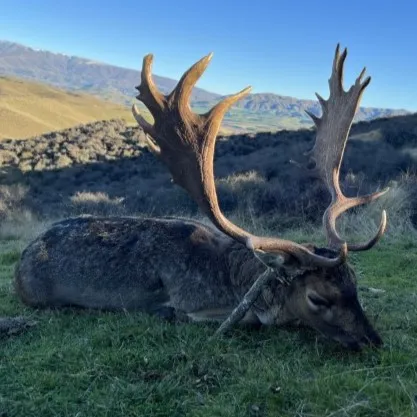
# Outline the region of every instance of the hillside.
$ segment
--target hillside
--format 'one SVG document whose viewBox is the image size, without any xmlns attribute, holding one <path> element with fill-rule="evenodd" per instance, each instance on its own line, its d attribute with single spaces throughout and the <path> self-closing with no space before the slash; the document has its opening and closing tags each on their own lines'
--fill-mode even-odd
<svg viewBox="0 0 417 417">
<path fill-rule="evenodd" d="M 7 75 L 44 83 L 64 89 L 91 94 L 103 99 L 120 104 L 131 105 L 136 92 L 134 88 L 140 81 L 140 71 L 118 67 L 78 57 L 38 50 L 11 42 L 0 41 L 0 75 Z M 275 131 L 283 129 L 294 129 L 313 126 L 310 120 L 305 114 L 305 110 L 318 112 L 318 102 L 310 100 L 305 100 L 268 93 L 251 95 L 236 104 L 225 117 L 223 125 L 226 131 L 238 133 L 266 131 Z M 222 97 L 218 94 L 195 88 L 192 95 L 192 107 L 198 111 L 205 112 Z M 356 120 L 369 120 L 382 117 L 406 114 L 406 110 L 399 110 L 375 108 L 361 108 L 358 112 Z M 164 94 L 169 93 L 176 84 L 175 80 L 168 78 L 154 75 L 155 83 Z"/>
<path fill-rule="evenodd" d="M 101 100 L 95 97 L 80 93 L 67 92 L 42 84 L 5 77 L 0 77 L 0 139 L 9 138 L 23 138 L 70 127 L 76 125 L 104 119 L 122 118 L 129 122 L 133 122 L 133 118 L 128 107 Z"/>
<path fill-rule="evenodd" d="M 280 117 L 291 117 L 300 120 L 301 123 L 311 124 L 310 119 L 305 112 L 306 110 L 319 115 L 321 110 L 317 101 L 309 100 L 302 100 L 291 97 L 266 93 L 264 94 L 253 94 L 240 102 L 236 103 L 236 108 L 243 109 L 251 112 L 263 114 L 269 114 Z M 406 114 L 408 113 L 405 109 L 398 110 L 366 107 L 361 107 L 358 111 L 355 118 L 356 121 L 369 120 L 384 117 L 388 117 Z"/>
<path fill-rule="evenodd" d="M 124 214 L 151 213 L 155 215 L 196 214 L 196 206 L 180 188 L 173 185 L 166 169 L 147 148 L 142 132 L 136 127 L 129 127 L 122 121 L 113 120 L 85 125 L 25 140 L 5 140 L 0 143 L 0 217 L 14 216 L 23 211 L 42 218 L 59 217 L 81 213 Z M 290 163 L 290 159 L 302 162 L 302 154 L 312 146 L 313 129 L 253 135 L 236 135 L 218 139 L 215 157 L 215 166 L 220 202 L 226 213 L 241 213 L 246 218 L 249 210 L 253 219 L 262 217 L 272 227 L 286 228 L 299 225 L 300 221 L 318 223 L 329 198 L 321 183 L 309 177 L 296 165 Z M 393 190 L 382 203 L 388 210 L 391 204 L 398 204 L 417 225 L 417 183 L 415 175 L 417 166 L 417 114 L 369 122 L 362 122 L 353 126 L 351 138 L 348 143 L 341 175 L 342 185 L 348 195 L 364 194 L 391 184 Z M 399 207 L 393 207 L 390 215 L 398 215 Z"/>
</svg>

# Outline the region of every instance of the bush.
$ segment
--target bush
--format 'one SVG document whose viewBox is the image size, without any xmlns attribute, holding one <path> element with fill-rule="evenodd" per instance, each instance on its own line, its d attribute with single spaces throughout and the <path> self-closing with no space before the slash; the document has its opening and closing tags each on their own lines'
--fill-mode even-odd
<svg viewBox="0 0 417 417">
<path fill-rule="evenodd" d="M 12 210 L 25 210 L 42 219 L 85 213 L 105 215 L 147 213 L 160 216 L 177 214 L 192 215 L 197 213 L 197 206 L 181 188 L 171 183 L 171 177 L 166 168 L 147 150 L 145 138 L 137 128 L 128 127 L 121 121 L 91 123 L 24 141 L 8 140 L 0 143 L 0 164 L 4 174 L 0 179 L 3 212 Z M 303 154 L 313 146 L 314 130 L 301 130 L 253 135 L 237 135 L 218 139 L 215 155 L 215 171 L 221 209 L 229 216 L 246 214 L 281 228 L 289 228 L 303 224 L 320 225 L 322 215 L 331 198 L 322 184 L 289 160 L 307 163 Z M 359 139 L 349 141 L 341 173 L 341 185 L 347 196 L 369 193 L 386 185 L 393 179 L 411 202 L 407 209 L 400 212 L 416 225 L 417 221 L 415 206 L 417 191 L 414 178 L 415 164 L 412 152 L 407 152 L 384 138 L 384 132 L 392 133 L 396 124 L 401 124 L 401 129 L 415 134 L 413 129 L 406 130 L 404 119 L 392 119 L 354 125 L 353 131 Z M 376 125 L 379 133 L 374 133 Z"/>
</svg>

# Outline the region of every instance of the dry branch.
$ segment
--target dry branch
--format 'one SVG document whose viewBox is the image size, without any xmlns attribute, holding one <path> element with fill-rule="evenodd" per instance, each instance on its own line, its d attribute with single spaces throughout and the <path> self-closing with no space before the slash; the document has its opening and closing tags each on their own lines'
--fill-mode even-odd
<svg viewBox="0 0 417 417">
<path fill-rule="evenodd" d="M 263 274 L 259 276 L 238 305 L 216 331 L 214 336 L 219 336 L 224 334 L 228 332 L 232 327 L 242 319 L 252 306 L 261 293 L 263 287 L 272 279 L 276 276 L 273 270 L 268 267 Z"/>
</svg>

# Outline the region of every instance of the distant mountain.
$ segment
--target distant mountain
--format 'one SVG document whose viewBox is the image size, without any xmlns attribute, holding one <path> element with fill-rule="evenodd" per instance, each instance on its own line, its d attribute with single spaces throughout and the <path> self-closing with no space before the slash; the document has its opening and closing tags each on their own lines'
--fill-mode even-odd
<svg viewBox="0 0 417 417">
<path fill-rule="evenodd" d="M 7 75 L 45 83 L 68 90 L 88 93 L 119 104 L 131 105 L 135 92 L 134 88 L 140 81 L 140 72 L 94 61 L 88 59 L 35 49 L 15 43 L 6 41 L 0 41 L 0 75 Z M 311 100 L 305 100 L 268 93 L 264 94 L 253 94 L 237 103 L 226 116 L 223 125 L 225 132 L 243 132 L 274 131 L 284 129 L 293 129 L 312 126 L 312 122 L 304 111 L 309 110 L 316 114 L 320 112 L 318 102 Z M 192 107 L 198 111 L 205 111 L 221 99 L 221 95 L 201 89 L 195 88 L 192 95 Z M 398 110 L 375 108 L 360 108 L 356 120 L 369 120 L 381 117 L 409 114 L 406 110 Z M 172 90 L 177 81 L 169 78 L 154 75 L 155 82 L 161 91 L 166 94 Z"/>
<path fill-rule="evenodd" d="M 42 82 L 61 88 L 72 90 L 80 90 L 129 105 L 136 91 L 133 87 L 140 83 L 140 72 L 133 70 L 106 64 L 79 57 L 56 53 L 43 50 L 38 50 L 15 43 L 0 40 L 0 74 L 14 76 L 35 81 Z M 169 78 L 154 75 L 154 81 L 163 93 L 169 93 L 178 81 Z M 219 94 L 211 93 L 195 87 L 192 97 L 193 100 L 204 101 L 209 101 L 219 98 Z"/>
<path fill-rule="evenodd" d="M 263 93 L 261 94 L 253 94 L 246 98 L 236 104 L 236 108 L 240 108 L 249 111 L 259 113 L 270 113 L 279 116 L 284 116 L 299 117 L 310 122 L 310 118 L 305 113 L 306 110 L 318 115 L 320 114 L 321 110 L 318 102 L 313 100 L 304 100 L 291 97 L 278 95 L 269 93 Z M 362 107 L 358 110 L 355 121 L 368 120 L 383 117 L 388 117 L 408 114 L 411 113 L 403 109 L 396 110 L 379 108 Z"/>
</svg>

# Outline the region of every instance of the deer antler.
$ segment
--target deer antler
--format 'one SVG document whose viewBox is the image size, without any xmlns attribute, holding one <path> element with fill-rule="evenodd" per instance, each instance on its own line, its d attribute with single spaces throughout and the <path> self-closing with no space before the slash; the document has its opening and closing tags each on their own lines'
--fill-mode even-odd
<svg viewBox="0 0 417 417">
<path fill-rule="evenodd" d="M 249 87 L 234 95 L 228 96 L 217 104 L 206 114 L 200 115 L 193 112 L 190 107 L 189 102 L 192 89 L 207 67 L 212 57 L 212 53 L 193 65 L 182 77 L 175 88 L 169 95 L 165 96 L 158 91 L 151 78 L 152 54 L 144 57 L 140 86 L 136 87 L 140 94 L 136 97 L 144 103 L 153 115 L 155 122 L 153 126 L 146 122 L 140 115 L 137 108 L 133 106 L 133 113 L 138 123 L 148 135 L 152 137 L 159 147 L 159 158 L 166 164 L 172 175 L 174 182 L 184 188 L 213 223 L 221 231 L 250 248 L 278 254 L 283 256 L 287 260 L 295 257 L 303 267 L 325 266 L 329 267 L 338 265 L 345 260 L 347 251 L 346 245 L 342 245 L 338 257 L 331 259 L 316 255 L 304 246 L 291 241 L 276 238 L 260 237 L 251 234 L 229 221 L 223 214 L 219 206 L 215 185 L 213 169 L 214 150 L 217 134 L 224 116 L 228 109 L 238 100 L 248 94 L 251 88 Z"/>
<path fill-rule="evenodd" d="M 366 69 L 364 68 L 355 82 L 347 92 L 343 90 L 343 76 L 344 64 L 347 54 L 347 48 L 340 55 L 340 48 L 337 44 L 333 65 L 332 73 L 329 81 L 330 95 L 328 100 L 324 100 L 320 95 L 316 93 L 322 109 L 322 114 L 321 118 L 307 112 L 317 126 L 316 140 L 313 148 L 308 154 L 316 164 L 314 169 L 318 175 L 324 182 L 331 195 L 332 200 L 323 217 L 323 225 L 325 229 L 330 247 L 339 248 L 344 242 L 336 232 L 336 220 L 339 215 L 351 208 L 371 202 L 386 193 L 388 189 L 368 195 L 351 198 L 345 197 L 340 188 L 339 180 L 340 168 L 348 135 L 356 112 L 359 106 L 362 95 L 371 80 L 370 76 L 362 81 Z M 357 251 L 370 249 L 382 236 L 386 227 L 386 213 L 384 209 L 378 230 L 374 237 L 365 243 L 352 245 L 348 245 L 348 250 Z"/>
</svg>

